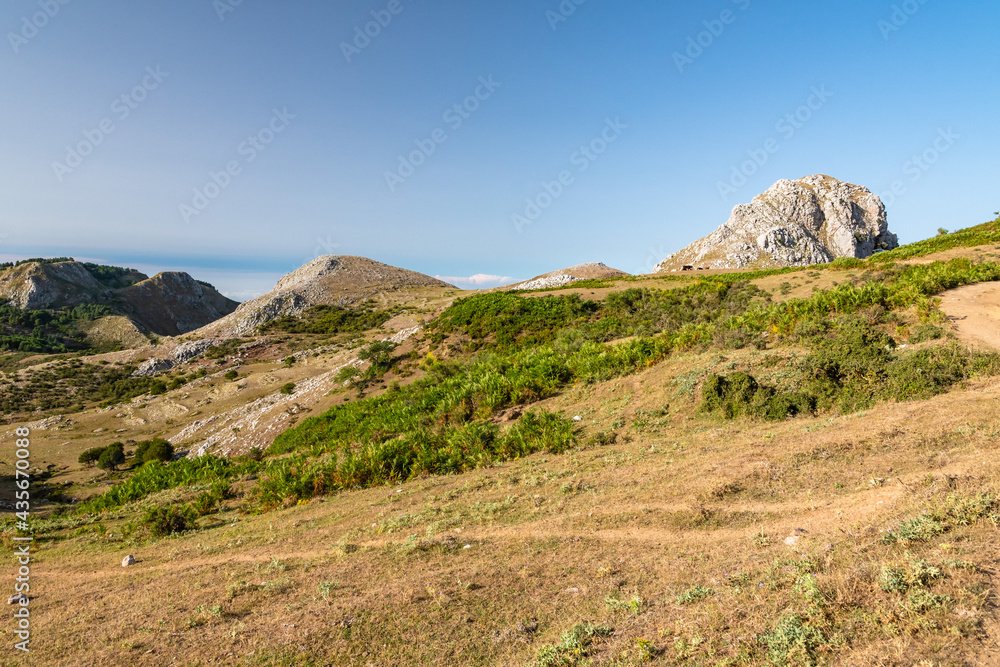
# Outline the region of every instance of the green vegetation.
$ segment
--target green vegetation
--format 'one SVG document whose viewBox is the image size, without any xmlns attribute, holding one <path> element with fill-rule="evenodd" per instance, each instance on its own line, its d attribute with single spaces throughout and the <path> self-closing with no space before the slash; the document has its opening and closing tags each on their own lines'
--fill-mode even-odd
<svg viewBox="0 0 1000 667">
<path fill-rule="evenodd" d="M 99 265 L 94 263 L 84 262 L 83 266 L 99 283 L 111 289 L 120 289 L 136 284 L 138 278 L 141 274 L 134 269 L 103 265 Z"/>
<path fill-rule="evenodd" d="M 122 442 L 115 442 L 105 448 L 101 451 L 97 461 L 97 466 L 103 470 L 114 471 L 117 467 L 125 462 L 125 455 L 123 450 L 124 446 Z"/>
<path fill-rule="evenodd" d="M 76 261 L 70 257 L 60 257 L 58 258 L 31 258 L 12 262 L 0 263 L 0 270 L 3 270 L 31 263 L 46 264 L 50 264 Z"/>
<path fill-rule="evenodd" d="M 589 623 L 581 623 L 562 633 L 559 644 L 552 645 L 541 648 L 538 652 L 532 667 L 570 667 L 587 663 L 586 659 L 594 642 L 613 634 L 613 630 L 605 626 L 595 626 Z"/>
<path fill-rule="evenodd" d="M 0 300 L 0 351 L 16 351 L 42 353 L 62 353 L 74 350 L 86 349 L 85 336 L 76 325 L 83 321 L 90 321 L 111 314 L 111 310 L 107 306 L 90 304 L 56 310 L 24 310 L 12 305 L 7 300 Z"/>
<path fill-rule="evenodd" d="M 140 522 L 140 526 L 145 527 L 153 537 L 163 537 L 183 532 L 197 528 L 197 515 L 190 507 L 183 507 L 154 507 L 147 511 Z"/>
<path fill-rule="evenodd" d="M 995 220 L 965 229 L 943 234 L 903 246 L 893 250 L 877 254 L 868 259 L 868 263 L 886 263 L 909 259 L 956 248 L 973 247 L 1000 243 L 1000 217 Z"/>
<path fill-rule="evenodd" d="M 518 347 L 534 346 L 552 341 L 558 331 L 568 326 L 586 321 L 599 310 L 596 303 L 582 301 L 578 295 L 548 296 L 537 298 L 523 297 L 507 292 L 495 292 L 458 299 L 438 318 L 426 327 L 434 342 L 441 343 L 447 336 L 457 334 L 467 339 L 466 350 L 473 351 L 484 348 L 499 351 L 510 351 Z"/>
<path fill-rule="evenodd" d="M 135 451 L 133 457 L 137 465 L 152 461 L 168 462 L 174 457 L 174 446 L 168 441 L 161 438 L 154 438 L 152 439 L 139 442 Z"/>
<path fill-rule="evenodd" d="M 744 373 L 734 373 L 724 377 L 712 374 L 703 385 L 702 411 L 719 414 L 728 419 L 744 416 L 775 420 L 798 414 L 836 408 L 845 413 L 863 409 L 883 400 L 908 400 L 931 397 L 974 375 L 1000 373 L 1000 355 L 974 352 L 957 345 L 946 345 L 904 353 L 894 352 L 897 343 L 881 329 L 854 316 L 841 316 L 817 325 L 815 321 L 808 321 L 797 327 L 798 340 L 812 346 L 812 352 L 797 364 L 804 379 L 797 391 L 781 392 L 759 385 L 755 378 Z"/>
<path fill-rule="evenodd" d="M 264 325 L 260 328 L 261 333 L 274 333 L 278 332 L 329 336 L 345 333 L 359 333 L 380 327 L 393 317 L 403 311 L 399 308 L 378 310 L 373 302 L 368 302 L 357 308 L 346 308 L 329 305 L 318 305 L 307 310 L 299 316 L 283 316 Z"/>
</svg>

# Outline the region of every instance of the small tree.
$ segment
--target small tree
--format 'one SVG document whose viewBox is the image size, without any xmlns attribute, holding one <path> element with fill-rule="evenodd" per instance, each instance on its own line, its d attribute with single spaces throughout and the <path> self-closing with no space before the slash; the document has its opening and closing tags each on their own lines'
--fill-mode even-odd
<svg viewBox="0 0 1000 667">
<path fill-rule="evenodd" d="M 166 440 L 159 437 L 139 442 L 134 453 L 134 458 L 137 465 L 141 465 L 148 461 L 157 460 L 164 462 L 170 461 L 173 457 L 174 453 L 174 447 Z"/>
<path fill-rule="evenodd" d="M 397 345 L 390 341 L 376 341 L 364 348 L 358 355 L 361 360 L 370 362 L 370 367 L 367 374 L 371 377 L 385 373 L 391 367 L 393 360 L 392 353 L 395 349 Z"/>
<path fill-rule="evenodd" d="M 88 449 L 81 453 L 78 459 L 79 463 L 92 467 L 97 463 L 101 455 L 107 448 L 105 447 L 96 447 Z"/>
<path fill-rule="evenodd" d="M 97 462 L 98 467 L 103 470 L 112 471 L 116 470 L 118 466 L 125 462 L 125 457 L 122 443 L 114 443 L 106 448 L 100 455 Z"/>
</svg>

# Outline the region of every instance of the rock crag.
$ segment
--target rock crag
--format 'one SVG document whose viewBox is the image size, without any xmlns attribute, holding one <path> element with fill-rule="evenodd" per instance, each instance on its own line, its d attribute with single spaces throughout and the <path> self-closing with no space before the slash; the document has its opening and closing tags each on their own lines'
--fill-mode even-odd
<svg viewBox="0 0 1000 667">
<path fill-rule="evenodd" d="M 814 175 L 795 180 L 781 180 L 749 203 L 736 206 L 727 222 L 714 232 L 664 259 L 653 272 L 683 270 L 687 267 L 709 269 L 768 268 L 825 263 L 839 257 L 865 258 L 878 251 L 898 247 L 897 236 L 888 231 L 885 208 L 880 199 L 866 188 L 823 175 Z"/>
</svg>

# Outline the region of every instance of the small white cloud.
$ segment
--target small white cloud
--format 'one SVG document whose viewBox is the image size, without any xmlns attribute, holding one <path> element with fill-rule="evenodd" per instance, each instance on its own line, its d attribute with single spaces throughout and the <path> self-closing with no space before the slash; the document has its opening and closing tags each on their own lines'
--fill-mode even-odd
<svg viewBox="0 0 1000 667">
<path fill-rule="evenodd" d="M 434 276 L 438 279 L 467 289 L 479 289 L 496 287 L 516 282 L 516 280 L 510 277 L 484 274 L 477 274 L 469 277 L 462 277 Z"/>
</svg>

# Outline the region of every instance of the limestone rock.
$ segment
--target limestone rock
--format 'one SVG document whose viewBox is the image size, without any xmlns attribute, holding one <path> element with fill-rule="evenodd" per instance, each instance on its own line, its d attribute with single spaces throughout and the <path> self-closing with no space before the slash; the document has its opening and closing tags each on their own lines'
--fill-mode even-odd
<svg viewBox="0 0 1000 667">
<path fill-rule="evenodd" d="M 563 286 L 580 280 L 593 279 L 616 278 L 630 275 L 622 271 L 609 267 L 603 263 L 597 262 L 591 262 L 544 274 L 527 281 L 513 285 L 508 289 L 517 290 L 526 290 L 549 289 Z"/>
<path fill-rule="evenodd" d="M 136 561 L 133 555 L 127 555 L 122 562 L 122 567 L 127 567 L 132 565 L 136 563 Z"/>
<path fill-rule="evenodd" d="M 233 312 L 238 304 L 222 295 L 207 283 L 199 282 L 184 272 L 163 272 L 151 278 L 135 270 L 124 270 L 110 279 L 98 272 L 92 273 L 93 266 L 74 261 L 47 262 L 29 262 L 0 270 L 0 298 L 21 309 L 57 309 L 82 305 L 105 305 L 116 315 L 127 317 L 128 324 L 101 317 L 102 326 L 88 323 L 85 330 L 98 342 L 120 342 L 138 346 L 146 344 L 145 333 L 174 336 L 192 331 Z M 94 326 L 101 330 L 92 333 Z"/>
<path fill-rule="evenodd" d="M 352 306 L 373 298 L 382 298 L 385 294 L 410 288 L 425 287 L 449 288 L 454 286 L 426 275 L 388 265 L 362 257 L 346 256 L 323 256 L 312 261 L 282 278 L 271 292 L 243 303 L 231 314 L 199 331 L 200 336 L 236 337 L 253 333 L 260 325 L 285 315 L 295 316 L 316 305 Z"/>
<path fill-rule="evenodd" d="M 727 222 L 710 235 L 667 257 L 656 267 L 655 272 L 680 270 L 687 266 L 699 268 L 766 268 L 809 265 L 829 262 L 838 257 L 866 258 L 878 250 L 887 250 L 899 246 L 896 235 L 888 231 L 885 208 L 880 199 L 866 188 L 841 181 L 825 175 L 814 175 L 795 180 L 781 180 L 749 203 L 736 206 Z"/>
<path fill-rule="evenodd" d="M 8 598 L 7 605 L 20 604 L 24 601 L 28 601 L 28 597 L 22 593 L 16 593 Z"/>
</svg>

